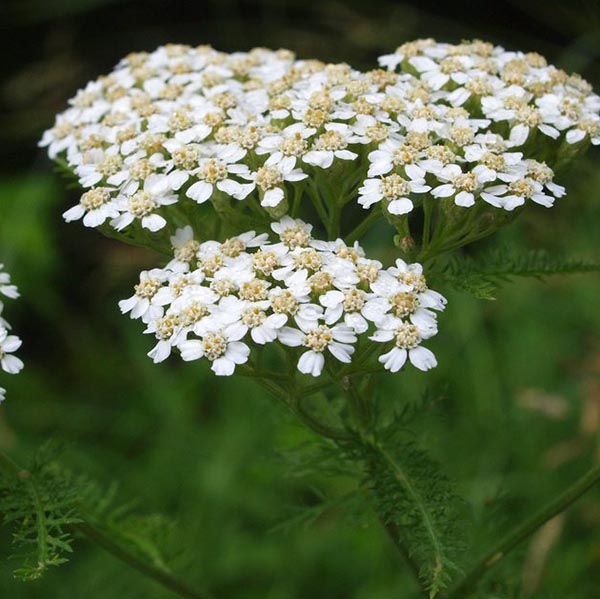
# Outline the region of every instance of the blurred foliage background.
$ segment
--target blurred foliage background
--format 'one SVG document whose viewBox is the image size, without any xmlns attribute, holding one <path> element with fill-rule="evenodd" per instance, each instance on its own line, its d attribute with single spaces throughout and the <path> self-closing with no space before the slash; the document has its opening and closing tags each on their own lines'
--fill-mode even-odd
<svg viewBox="0 0 600 599">
<path fill-rule="evenodd" d="M 322 0 L 318 2 L 227 0 L 182 1 L 53 0 L 3 0 L 0 10 L 3 52 L 0 85 L 0 261 L 5 262 L 24 298 L 7 306 L 9 317 L 24 340 L 25 372 L 6 380 L 7 400 L 0 409 L 0 449 L 23 461 L 50 436 L 65 441 L 64 463 L 107 486 L 116 480 L 119 495 L 142 513 L 162 513 L 168 520 L 174 567 L 191 583 L 210 589 L 216 599 L 384 599 L 417 597 L 412 580 L 374 518 L 368 513 L 345 515 L 343 507 L 329 510 L 308 526 L 284 525 L 298 510 L 344 494 L 351 481 L 296 468 L 298 448 L 314 440 L 262 391 L 243 380 L 216 381 L 206 369 L 170 362 L 156 366 L 145 356 L 151 345 L 137 324 L 119 315 L 117 300 L 128 296 L 139 269 L 155 265 L 158 256 L 109 241 L 80 226 L 64 224 L 60 214 L 75 201 L 35 142 L 78 87 L 110 69 L 124 54 L 168 42 L 209 43 L 226 52 L 258 46 L 289 47 L 301 56 L 348 62 L 360 68 L 373 66 L 376 57 L 413 38 L 431 36 L 446 41 L 477 37 L 517 49 L 541 52 L 562 69 L 578 71 L 600 89 L 600 2 L 547 0 L 477 3 L 465 1 Z M 417 397 L 428 383 L 444 384 L 447 392 L 421 419 L 418 441 L 439 459 L 469 505 L 473 528 L 470 556 L 568 484 L 600 457 L 600 279 L 590 275 L 541 281 L 519 281 L 503 289 L 494 303 L 452 294 L 434 345 L 441 366 L 431 375 L 409 372 L 383 381 L 384 401 L 400 405 Z M 600 488 L 551 522 L 492 574 L 482 597 L 596 598 L 600 596 Z M 545 249 L 575 257 L 600 258 L 600 158 L 597 149 L 561 177 L 570 193 L 550 211 L 531 205 L 517 224 L 493 239 L 492 244 Z M 25 599 L 167 598 L 172 596 L 89 543 L 79 540 L 71 562 L 34 584 L 14 581 L 8 556 L 9 530 L 0 533 L 0 598 Z"/>
</svg>

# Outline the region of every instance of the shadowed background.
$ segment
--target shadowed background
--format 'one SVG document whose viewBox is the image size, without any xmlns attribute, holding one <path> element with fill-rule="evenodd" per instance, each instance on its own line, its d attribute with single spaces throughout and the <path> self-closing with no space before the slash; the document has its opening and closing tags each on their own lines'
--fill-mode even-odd
<svg viewBox="0 0 600 599">
<path fill-rule="evenodd" d="M 25 342 L 20 354 L 28 366 L 21 376 L 1 379 L 9 397 L 0 410 L 0 448 L 20 459 L 51 436 L 65 441 L 64 462 L 106 485 L 118 480 L 120 496 L 137 500 L 139 511 L 163 513 L 169 519 L 176 566 L 186 579 L 211 589 L 215 598 L 250 599 L 384 599 L 416 597 L 416 589 L 384 534 L 369 514 L 344 515 L 344 509 L 331 509 L 308 526 L 283 526 L 297 510 L 343 494 L 352 483 L 343 478 L 303 473 L 294 467 L 297 446 L 313 441 L 276 403 L 246 381 L 215 379 L 206 368 L 171 361 L 155 367 L 145 355 L 152 345 L 138 324 L 118 315 L 117 300 L 129 296 L 139 270 L 156 265 L 157 255 L 109 241 L 77 224 L 65 225 L 60 214 L 77 200 L 77 192 L 67 190 L 36 142 L 77 89 L 111 68 L 125 54 L 171 42 L 212 45 L 223 51 L 245 50 L 254 46 L 288 47 L 300 56 L 347 62 L 358 68 L 373 68 L 376 57 L 411 39 L 427 36 L 450 42 L 477 37 L 515 49 L 541 52 L 555 65 L 580 73 L 600 89 L 600 2 L 542 1 L 496 3 L 365 0 L 306 2 L 219 0 L 201 2 L 89 0 L 24 0 L 2 3 L 0 13 L 3 53 L 0 84 L 0 254 L 24 298 L 7 304 L 7 315 Z M 432 374 L 406 372 L 384 381 L 386 401 L 402 404 L 432 382 L 446 383 L 447 391 L 422 423 L 419 441 L 440 460 L 472 508 L 474 550 L 573 480 L 592 459 L 600 460 L 600 280 L 592 275 L 537 282 L 522 280 L 501 290 L 495 303 L 452 294 L 433 345 L 441 366 Z M 488 597 L 595 599 L 600 594 L 600 492 L 595 491 L 537 535 L 492 576 Z M 494 238 L 494 244 L 546 249 L 579 257 L 599 259 L 600 195 L 599 151 L 595 149 L 561 178 L 569 193 L 552 211 L 530 205 L 516 225 Z M 22 599 L 168 598 L 168 594 L 84 541 L 78 542 L 71 562 L 37 583 L 23 584 L 12 580 L 7 530 L 0 530 L 0 596 Z M 504 593 L 516 582 L 521 595 Z"/>
</svg>

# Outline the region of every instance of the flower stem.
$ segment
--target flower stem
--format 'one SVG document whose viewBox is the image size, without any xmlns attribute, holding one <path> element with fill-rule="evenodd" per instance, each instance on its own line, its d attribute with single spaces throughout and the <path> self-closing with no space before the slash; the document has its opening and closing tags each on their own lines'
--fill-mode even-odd
<svg viewBox="0 0 600 599">
<path fill-rule="evenodd" d="M 392 469 L 396 468 L 394 463 L 381 444 L 374 439 L 372 430 L 373 422 L 372 402 L 373 397 L 360 391 L 353 377 L 348 376 L 341 379 L 341 388 L 348 398 L 351 407 L 351 411 L 356 424 L 355 434 L 360 443 L 367 445 L 381 457 Z M 375 510 L 379 522 L 408 566 L 423 597 L 427 594 L 421 579 L 419 565 L 412 557 L 402 538 L 400 531 L 394 522 L 385 519 L 379 511 Z M 367 474 L 369 474 L 367 465 Z"/>
<path fill-rule="evenodd" d="M 423 228 L 422 245 L 421 250 L 423 253 L 428 246 L 430 242 L 431 226 L 433 206 L 431 199 L 425 198 L 423 202 L 424 219 Z"/>
<path fill-rule="evenodd" d="M 112 539 L 99 528 L 87 520 L 80 523 L 72 525 L 72 528 L 77 531 L 115 557 L 147 577 L 179 596 L 188 599 L 203 599 L 207 595 L 202 595 L 175 578 L 165 571 L 140 558 L 132 553 L 126 548 Z"/>
<path fill-rule="evenodd" d="M 362 220 L 350 233 L 345 236 L 345 242 L 349 245 L 353 243 L 357 240 L 373 226 L 377 223 L 381 216 L 380 212 L 378 208 L 374 207 L 365 219 Z"/>
<path fill-rule="evenodd" d="M 326 438 L 336 441 L 347 441 L 353 437 L 342 429 L 335 428 L 316 419 L 302 404 L 302 398 L 308 396 L 302 388 L 295 390 L 291 381 L 284 387 L 267 379 L 258 379 L 262 386 L 266 388 L 272 395 L 283 402 L 294 415 L 298 418 L 310 429 L 314 432 Z"/>
<path fill-rule="evenodd" d="M 477 583 L 489 570 L 503 559 L 506 555 L 548 521 L 565 510 L 580 497 L 600 481 L 600 465 L 592 468 L 575 482 L 571 486 L 524 522 L 514 528 L 478 561 L 463 579 L 447 595 L 447 599 L 464 599 L 472 590 Z"/>
</svg>

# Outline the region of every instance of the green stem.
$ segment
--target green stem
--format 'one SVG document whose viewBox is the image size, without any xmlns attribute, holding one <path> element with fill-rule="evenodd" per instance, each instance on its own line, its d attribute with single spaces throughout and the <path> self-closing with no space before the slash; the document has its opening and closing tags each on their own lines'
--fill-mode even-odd
<svg viewBox="0 0 600 599">
<path fill-rule="evenodd" d="M 416 582 L 424 595 L 426 593 L 422 588 L 420 580 L 420 570 L 418 565 L 412 558 L 408 549 L 401 540 L 400 534 L 395 524 L 391 522 L 385 522 L 379 517 L 380 522 L 390 539 L 409 567 Z"/>
<path fill-rule="evenodd" d="M 380 443 L 373 439 L 369 432 L 372 424 L 372 397 L 367 395 L 365 399 L 351 377 L 346 377 L 341 380 L 341 388 L 348 398 L 357 427 L 356 434 L 361 443 L 367 445 L 381 457 L 395 474 L 396 477 L 401 478 L 411 487 L 393 460 Z M 375 510 L 381 525 L 408 566 L 422 594 L 426 597 L 426 591 L 421 581 L 419 565 L 413 559 L 403 541 L 397 526 L 392 522 L 385 519 L 379 511 Z"/>
<path fill-rule="evenodd" d="M 160 569 L 136 555 L 118 542 L 112 539 L 88 518 L 83 514 L 78 515 L 83 521 L 69 525 L 70 530 L 78 532 L 110 553 L 115 557 L 172 592 L 187 599 L 203 599 L 207 596 L 199 593 L 190 588 L 184 583 L 178 580 L 164 570 Z M 7 474 L 25 480 L 31 479 L 31 473 L 22 468 L 4 453 L 0 451 L 0 468 Z"/>
<path fill-rule="evenodd" d="M 329 240 L 334 240 L 338 238 L 340 234 L 340 222 L 341 208 L 336 201 L 335 197 L 332 202 L 334 202 L 330 210 L 330 217 L 328 227 L 328 234 Z"/>
<path fill-rule="evenodd" d="M 315 183 L 313 178 L 310 178 L 310 188 L 309 195 L 314 206 L 324 227 L 326 228 L 329 234 L 329 216 L 321 197 L 319 188 Z"/>
<path fill-rule="evenodd" d="M 345 242 L 349 245 L 353 243 L 361 237 L 373 226 L 377 223 L 381 216 L 380 211 L 376 206 L 370 212 L 366 218 L 362 220 L 360 224 L 353 229 L 349 234 L 345 236 Z"/>
<path fill-rule="evenodd" d="M 243 377 L 265 379 L 270 379 L 274 380 L 287 381 L 288 377 L 280 373 L 269 370 L 260 369 L 249 367 L 251 366 L 243 365 L 238 368 L 236 373 Z"/>
<path fill-rule="evenodd" d="M 200 594 L 192 589 L 163 570 L 156 567 L 133 554 L 127 549 L 112 539 L 99 528 L 88 521 L 85 521 L 80 523 L 72 525 L 72 528 L 82 534 L 87 538 L 132 568 L 179 596 L 188 599 L 202 599 L 207 596 Z"/>
<path fill-rule="evenodd" d="M 431 231 L 431 225 L 433 209 L 433 204 L 431 199 L 425 198 L 423 201 L 424 219 L 423 228 L 423 232 L 421 248 L 421 252 L 425 251 L 429 244 Z"/>
<path fill-rule="evenodd" d="M 319 421 L 310 414 L 302 404 L 302 397 L 308 396 L 303 389 L 294 390 L 294 389 L 285 388 L 266 379 L 259 379 L 259 381 L 270 393 L 280 400 L 307 426 L 316 433 L 326 438 L 336 441 L 347 441 L 352 439 L 352 436 L 344 430 L 335 428 Z"/>
<path fill-rule="evenodd" d="M 546 505 L 524 522 L 518 525 L 503 538 L 476 563 L 464 578 L 447 595 L 447 599 L 464 599 L 472 590 L 477 583 L 489 570 L 503 559 L 506 555 L 548 521 L 565 510 L 573 503 L 600 481 L 600 465 L 592 468 L 565 491 Z"/>
</svg>

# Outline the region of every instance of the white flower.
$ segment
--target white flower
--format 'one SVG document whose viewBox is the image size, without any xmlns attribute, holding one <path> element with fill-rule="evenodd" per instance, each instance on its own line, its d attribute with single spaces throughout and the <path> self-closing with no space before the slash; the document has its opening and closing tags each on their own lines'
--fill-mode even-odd
<svg viewBox="0 0 600 599">
<path fill-rule="evenodd" d="M 368 172 L 368 177 L 374 177 L 387 174 L 396 167 L 400 167 L 411 164 L 416 164 L 421 154 L 418 150 L 397 139 L 387 139 L 381 144 L 377 150 L 369 153 L 368 157 L 370 165 Z"/>
<path fill-rule="evenodd" d="M 523 205 L 528 198 L 536 203 L 545 207 L 552 207 L 556 197 L 545 194 L 543 188 L 542 184 L 529 177 L 525 177 L 512 181 L 506 185 L 498 185 L 487 188 L 481 192 L 481 197 L 490 204 L 494 206 L 503 208 L 508 211 L 511 211 L 518 207 Z"/>
<path fill-rule="evenodd" d="M 600 145 L 600 118 L 597 114 L 593 114 L 581 119 L 578 123 L 567 132 L 566 137 L 567 143 L 572 144 L 578 143 L 588 137 L 593 145 Z"/>
<path fill-rule="evenodd" d="M 200 179 L 186 190 L 186 196 L 201 204 L 211 198 L 215 188 L 239 200 L 245 199 L 254 187 L 250 184 L 243 184 L 233 179 L 230 175 L 245 176 L 248 172 L 247 166 L 237 163 L 245 156 L 246 151 L 234 145 L 229 145 L 217 150 L 215 158 L 207 158 L 202 160 L 198 169 L 193 170 L 192 174 Z M 177 178 L 177 189 L 184 183 L 183 179 L 187 179 L 186 174 Z M 168 175 L 171 179 L 178 172 Z"/>
<path fill-rule="evenodd" d="M 298 158 L 304 155 L 308 150 L 308 144 L 307 140 L 316 133 L 316 129 L 307 126 L 302 123 L 295 123 L 283 129 L 281 133 L 268 135 L 259 141 L 256 151 L 258 155 L 269 153 L 275 162 L 279 162 L 286 157 L 290 156 Z"/>
<path fill-rule="evenodd" d="M 330 325 L 336 323 L 343 315 L 344 323 L 358 334 L 364 333 L 368 329 L 369 325 L 363 313 L 364 309 L 371 294 L 355 287 L 351 287 L 343 292 L 338 290 L 332 290 L 323 295 L 319 299 L 320 303 L 326 308 L 325 313 L 325 324 Z"/>
<path fill-rule="evenodd" d="M 416 165 L 408 165 L 404 167 L 406 178 L 396 173 L 373 179 L 366 179 L 360 189 L 358 202 L 365 208 L 370 208 L 373 204 L 386 199 L 388 211 L 392 214 L 398 215 L 410 212 L 414 208 L 413 203 L 407 196 L 413 193 L 425 193 L 432 188 L 425 184 L 425 171 Z"/>
<path fill-rule="evenodd" d="M 119 308 L 123 314 L 130 312 L 133 319 L 141 318 L 143 322 L 147 323 L 162 316 L 163 311 L 162 307 L 153 302 L 155 297 L 170 274 L 169 271 L 158 269 L 153 269 L 149 271 L 144 271 L 140 273 L 140 281 L 135 287 L 135 294 L 129 298 L 119 302 Z"/>
<path fill-rule="evenodd" d="M 211 367 L 217 376 L 229 376 L 233 374 L 236 366 L 247 362 L 250 352 L 249 346 L 240 341 L 246 334 L 247 329 L 238 322 L 224 325 L 217 319 L 206 319 L 196 325 L 195 332 L 200 336 L 199 340 L 193 339 L 179 342 L 177 346 L 183 360 L 188 361 L 205 358 L 212 363 Z"/>
<path fill-rule="evenodd" d="M 108 219 L 113 219 L 118 217 L 120 213 L 118 208 L 112 196 L 113 189 L 105 187 L 93 187 L 82 194 L 79 203 L 63 213 L 63 217 L 67 223 L 69 222 L 83 218 L 83 224 L 87 227 L 96 227 L 102 225 Z"/>
<path fill-rule="evenodd" d="M 484 183 L 495 180 L 496 176 L 495 172 L 483 165 L 479 165 L 469 171 L 465 172 L 457 165 L 452 164 L 444 167 L 436 175 L 439 180 L 448 182 L 433 188 L 432 195 L 437 198 L 442 198 L 454 196 L 454 201 L 456 205 L 464 207 L 474 206 L 476 197 L 480 192 Z"/>
<path fill-rule="evenodd" d="M 177 342 L 183 332 L 183 328 L 176 314 L 168 314 L 163 317 L 157 319 L 150 323 L 144 332 L 154 334 L 159 340 L 157 344 L 147 355 L 152 358 L 155 363 L 159 363 L 167 359 L 171 353 L 172 348 Z"/>
<path fill-rule="evenodd" d="M 321 375 L 325 362 L 324 351 L 328 350 L 335 358 L 344 363 L 350 363 L 354 348 L 351 344 L 356 342 L 356 335 L 346 324 L 340 324 L 330 327 L 315 320 L 311 322 L 297 322 L 301 330 L 288 327 L 283 327 L 279 332 L 279 340 L 285 345 L 292 347 L 304 346 L 308 349 L 301 356 L 298 362 L 298 370 L 305 374 L 310 374 L 315 377 Z"/>
<path fill-rule="evenodd" d="M 276 156 L 272 156 L 267 159 L 264 165 L 256 171 L 240 175 L 246 179 L 252 181 L 252 188 L 257 187 L 261 192 L 261 205 L 265 207 L 275 207 L 284 199 L 285 195 L 283 186 L 286 181 L 292 182 L 296 182 L 304 179 L 308 176 L 299 169 L 294 168 L 296 161 L 294 157 L 286 157 L 278 161 Z"/>
<path fill-rule="evenodd" d="M 440 294 L 423 286 L 419 277 L 415 277 L 415 271 L 409 271 L 407 266 L 407 270 L 393 269 L 389 272 L 382 271 L 376 281 L 371 284 L 373 295 L 365 304 L 362 313 L 367 319 L 377 324 L 386 319 L 389 313 L 396 317 L 408 320 L 412 323 L 428 329 L 436 330 L 437 326 L 435 313 L 431 310 L 442 311 L 445 307 L 446 301 Z M 398 261 L 397 266 L 402 266 L 402 261 Z"/>
<path fill-rule="evenodd" d="M 359 140 L 353 133 L 348 125 L 341 123 L 330 123 L 325 125 L 325 132 L 315 139 L 310 151 L 303 156 L 303 161 L 313 166 L 317 166 L 326 169 L 330 167 L 333 163 L 334 159 L 347 160 L 354 160 L 358 155 L 346 148 L 351 143 L 355 143 Z"/>
<path fill-rule="evenodd" d="M 389 316 L 378 324 L 378 330 L 369 338 L 375 342 L 386 343 L 393 342 L 394 347 L 379 357 L 378 361 L 383 364 L 385 369 L 394 373 L 400 370 L 406 362 L 407 357 L 416 368 L 425 371 L 437 366 L 437 360 L 432 352 L 426 348 L 420 346 L 421 341 L 429 338 L 435 334 L 437 330 L 412 322 L 408 323 L 399 318 L 393 316 Z"/>
<path fill-rule="evenodd" d="M 200 248 L 200 244 L 195 238 L 193 229 L 190 225 L 177 229 L 174 236 L 170 236 L 170 240 L 174 258 L 167 264 L 166 269 L 176 271 L 188 271 L 191 265 L 198 257 L 198 252 Z"/>
<path fill-rule="evenodd" d="M 117 200 L 117 206 L 122 213 L 111 221 L 111 225 L 119 231 L 127 227 L 136 219 L 140 221 L 142 227 L 150 231 L 155 232 L 163 228 L 166 224 L 165 218 L 155 212 L 160 208 L 177 202 L 177 196 L 171 192 L 166 176 L 153 175 L 144 181 L 143 190 L 139 190 L 131 196 L 120 196 Z"/>
<path fill-rule="evenodd" d="M 205 278 L 204 273 L 200 270 L 196 270 L 192 272 L 175 272 L 168 275 L 167 281 L 167 286 L 162 286 L 154 295 L 151 300 L 154 305 L 163 306 L 170 304 L 183 294 L 198 290 Z"/>
<path fill-rule="evenodd" d="M 279 237 L 283 244 L 287 247 L 291 249 L 298 247 L 305 247 L 309 245 L 312 240 L 311 232 L 313 228 L 311 224 L 303 222 L 299 219 L 293 219 L 288 216 L 283 216 L 280 221 L 271 224 L 271 228 Z"/>
<path fill-rule="evenodd" d="M 409 59 L 409 63 L 419 72 L 423 81 L 434 90 L 439 90 L 451 81 L 462 86 L 469 78 L 465 72 L 471 65 L 470 59 L 466 56 L 452 57 L 438 63 L 425 56 L 416 56 Z"/>
<path fill-rule="evenodd" d="M 246 300 L 242 300 L 233 296 L 229 296 L 222 299 L 219 305 L 220 309 L 228 313 L 238 315 L 239 322 L 250 334 L 253 341 L 261 346 L 271 342 L 277 339 L 278 332 L 286 323 L 288 319 L 288 315 L 281 313 L 267 314 L 271 306 L 271 302 L 267 300 L 254 302 Z"/>
<path fill-rule="evenodd" d="M 17 336 L 7 333 L 12 328 L 9 324 L 2 316 L 4 305 L 0 299 L 0 370 L 12 374 L 18 373 L 23 367 L 23 362 L 17 357 L 12 355 L 21 345 L 21 340 Z M 0 263 L 0 295 L 13 299 L 17 299 L 19 295 L 17 287 L 11 283 L 9 274 L 4 271 L 4 265 Z M 0 404 L 5 398 L 5 390 L 0 386 Z"/>
</svg>

